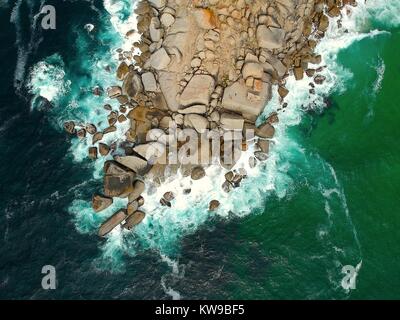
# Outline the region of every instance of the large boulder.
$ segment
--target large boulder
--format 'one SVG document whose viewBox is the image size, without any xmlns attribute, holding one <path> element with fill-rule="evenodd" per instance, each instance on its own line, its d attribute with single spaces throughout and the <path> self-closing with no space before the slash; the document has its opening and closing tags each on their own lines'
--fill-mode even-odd
<svg viewBox="0 0 400 320">
<path fill-rule="evenodd" d="M 113 230 L 113 229 L 121 223 L 126 219 L 127 215 L 125 210 L 121 210 L 117 212 L 102 224 L 99 230 L 98 235 L 101 237 L 103 237 Z"/>
<path fill-rule="evenodd" d="M 261 79 L 263 75 L 264 70 L 263 66 L 259 63 L 252 62 L 248 62 L 243 66 L 242 73 L 244 79 L 246 79 L 249 77 L 258 78 L 256 79 Z"/>
<path fill-rule="evenodd" d="M 200 166 L 194 167 L 191 173 L 191 179 L 194 180 L 199 180 L 205 177 L 205 173 L 206 175 L 204 168 Z"/>
<path fill-rule="evenodd" d="M 114 160 L 119 163 L 128 168 L 134 172 L 140 174 L 144 173 L 148 165 L 147 161 L 137 156 L 131 155 L 133 156 L 116 156 Z"/>
<path fill-rule="evenodd" d="M 171 61 L 171 59 L 165 49 L 166 48 L 161 47 L 161 48 L 154 52 L 151 56 L 149 60 L 150 66 L 157 70 L 162 70 L 167 68 Z"/>
<path fill-rule="evenodd" d="M 245 84 L 244 80 L 240 80 L 225 89 L 222 102 L 222 108 L 232 112 L 241 114 L 244 118 L 253 122 L 255 121 L 264 108 L 266 103 L 271 97 L 271 84 L 263 82 L 261 84 L 261 91 L 256 95 L 249 91 Z"/>
<path fill-rule="evenodd" d="M 139 93 L 143 92 L 143 85 L 141 80 L 141 76 L 135 71 L 133 70 L 128 73 L 124 79 L 122 87 L 122 90 L 123 94 L 133 98 L 135 98 Z"/>
<path fill-rule="evenodd" d="M 108 197 L 106 197 L 99 195 L 94 195 L 92 199 L 92 207 L 96 213 L 104 210 L 109 207 L 113 203 L 113 199 Z"/>
<path fill-rule="evenodd" d="M 179 104 L 176 98 L 177 95 L 179 90 L 179 82 L 177 78 L 177 74 L 170 72 L 159 72 L 159 83 L 164 97 L 167 103 L 168 107 L 171 111 L 177 111 L 179 107 Z"/>
<path fill-rule="evenodd" d="M 267 139 L 273 138 L 273 137 L 275 133 L 275 129 L 270 123 L 266 123 L 260 126 L 261 127 L 256 128 L 255 133 L 258 136 L 262 138 Z"/>
<path fill-rule="evenodd" d="M 218 20 L 216 16 L 212 10 L 207 8 L 198 8 L 200 9 L 196 9 L 193 13 L 198 26 L 203 29 L 213 29 L 217 27 Z"/>
<path fill-rule="evenodd" d="M 141 195 L 144 192 L 145 188 L 145 184 L 144 182 L 140 180 L 136 180 L 133 185 L 133 190 L 129 195 L 129 199 L 137 200 Z"/>
<path fill-rule="evenodd" d="M 243 117 L 239 115 L 235 114 L 227 113 L 222 113 L 221 116 L 220 120 L 222 128 L 226 129 L 227 130 L 241 130 L 243 129 L 244 121 Z"/>
<path fill-rule="evenodd" d="M 209 103 L 211 93 L 214 91 L 215 85 L 215 81 L 213 77 L 209 75 L 195 75 L 190 81 L 185 88 L 181 95 L 180 99 L 180 103 L 184 106 L 188 106 L 196 104 L 208 105 Z"/>
<path fill-rule="evenodd" d="M 104 189 L 104 195 L 108 197 L 125 197 L 133 191 L 133 183 L 136 176 L 134 172 L 128 171 L 122 168 L 116 163 L 113 161 L 109 161 L 105 163 Z"/>
<path fill-rule="evenodd" d="M 165 146 L 163 143 L 159 142 L 151 142 L 144 144 L 138 145 L 133 148 L 134 152 L 135 152 L 145 159 L 150 163 L 153 164 L 164 154 L 165 150 Z"/>
<path fill-rule="evenodd" d="M 127 218 L 123 226 L 124 229 L 130 230 L 135 226 L 142 222 L 145 217 L 145 213 L 141 211 L 136 211 Z"/>
<path fill-rule="evenodd" d="M 283 29 L 271 27 L 267 27 L 266 25 L 259 25 L 257 28 L 257 38 L 259 46 L 262 48 L 269 49 L 267 50 L 277 49 L 281 48 L 284 44 L 285 32 Z"/>
<path fill-rule="evenodd" d="M 144 86 L 145 91 L 151 92 L 155 92 L 159 91 L 158 88 L 156 80 L 154 74 L 151 72 L 146 72 L 142 74 L 142 82 Z"/>
<path fill-rule="evenodd" d="M 196 114 L 189 114 L 184 116 L 184 124 L 186 127 L 190 127 L 195 129 L 196 131 L 200 133 L 207 129 L 209 124 L 208 120 L 204 117 L 200 115 Z"/>
</svg>

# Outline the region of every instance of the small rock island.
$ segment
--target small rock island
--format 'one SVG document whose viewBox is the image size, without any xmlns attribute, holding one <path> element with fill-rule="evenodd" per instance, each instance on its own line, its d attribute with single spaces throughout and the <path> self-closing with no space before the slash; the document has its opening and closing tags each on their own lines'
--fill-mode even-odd
<svg viewBox="0 0 400 320">
<path fill-rule="evenodd" d="M 200 183 L 206 174 L 207 166 L 218 163 L 225 174 L 225 183 L 214 186 L 228 192 L 239 186 L 242 180 L 246 178 L 246 169 L 234 167 L 242 152 L 253 151 L 248 160 L 251 168 L 267 160 L 271 141 L 275 133 L 274 125 L 279 122 L 279 112 L 271 113 L 259 127 L 255 124 L 276 89 L 284 111 L 285 99 L 289 92 L 285 85 L 287 76 L 294 76 L 297 81 L 308 76 L 311 88 L 324 82 L 325 78 L 320 73 L 321 56 L 315 54 L 314 49 L 329 27 L 329 17 L 338 17 L 345 5 L 356 5 L 355 0 L 142 0 L 136 6 L 137 30 L 133 31 L 140 34 L 140 41 L 133 43 L 131 52 L 119 51 L 120 63 L 116 71 L 116 82 L 106 89 L 108 97 L 114 99 L 120 107 L 116 110 L 108 104 L 104 105 L 104 112 L 109 126 L 101 131 L 93 124 L 78 125 L 72 120 L 64 124 L 66 131 L 81 138 L 90 135 L 92 144 L 88 151 L 89 158 L 95 160 L 99 157 L 109 157 L 104 166 L 104 191 L 93 196 L 92 203 L 94 211 L 99 212 L 109 207 L 115 197 L 128 199 L 127 207 L 118 211 L 101 225 L 98 234 L 103 237 L 119 225 L 130 231 L 145 218 L 146 213 L 141 210 L 145 200 L 142 196 L 148 182 L 162 184 L 165 175 L 180 171 L 182 175 Z M 101 141 L 107 134 L 117 131 L 118 126 L 126 121 L 130 124 L 122 140 L 107 144 Z M 160 200 L 160 205 L 170 207 L 175 195 L 168 191 Z M 210 202 L 208 210 L 217 210 L 220 204 L 217 198 Z M 95 94 L 101 94 L 101 90 L 97 88 Z M 188 140 L 195 141 L 188 147 Z"/>
</svg>

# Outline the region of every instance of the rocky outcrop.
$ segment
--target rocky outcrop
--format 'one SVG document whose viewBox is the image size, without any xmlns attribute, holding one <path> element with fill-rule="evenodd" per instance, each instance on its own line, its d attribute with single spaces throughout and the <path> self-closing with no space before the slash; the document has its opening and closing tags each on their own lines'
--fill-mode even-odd
<svg viewBox="0 0 400 320">
<path fill-rule="evenodd" d="M 119 212 L 103 225 L 99 234 L 105 235 L 114 227 L 125 220 L 124 228 L 130 230 L 144 219 L 145 213 L 138 210 L 144 201 L 143 196 L 147 181 L 152 180 L 153 186 L 162 184 L 166 177 L 181 172 L 184 178 L 190 176 L 192 184 L 201 183 L 211 159 L 217 158 L 223 168 L 229 170 L 221 187 L 227 193 L 240 186 L 247 173 L 238 170 L 236 165 L 243 151 L 252 152 L 248 160 L 251 168 L 268 159 L 268 155 L 274 144 L 275 128 L 279 122 L 279 113 L 284 112 L 289 92 L 286 86 L 286 77 L 291 76 L 298 80 L 310 77 L 310 95 L 326 80 L 321 73 L 324 67 L 319 67 L 322 57 L 314 53 L 318 40 L 323 37 L 329 25 L 328 17 L 339 17 L 342 6 L 354 3 L 323 0 L 294 0 L 256 1 L 240 0 L 231 1 L 213 0 L 196 1 L 150 0 L 138 1 L 135 9 L 138 16 L 137 31 L 141 34 L 132 51 L 118 50 L 120 62 L 115 71 L 119 84 L 110 86 L 107 90 L 107 95 L 113 102 L 104 106 L 103 110 L 107 112 L 106 124 L 82 125 L 69 121 L 63 125 L 67 132 L 86 141 L 91 134 L 89 157 L 95 161 L 99 155 L 115 159 L 106 162 L 104 172 L 104 198 L 96 197 L 96 208 L 104 208 L 112 197 L 128 198 L 127 210 Z M 193 134 L 200 142 L 194 151 L 194 157 L 206 161 L 194 164 L 168 163 L 172 148 L 187 152 L 182 141 L 173 142 L 185 130 L 193 127 Z M 232 150 L 232 160 L 229 164 L 223 155 L 213 156 L 209 145 L 203 143 L 206 131 L 220 135 L 217 145 L 223 150 Z M 268 116 L 265 122 L 256 127 L 256 122 L 272 95 L 272 90 L 277 90 L 281 105 L 277 111 Z M 160 204 L 171 208 L 175 195 L 169 191 L 160 200 Z M 126 141 L 110 141 L 120 127 L 124 128 Z M 208 204 L 211 211 L 216 210 L 220 204 L 216 199 Z M 232 141 L 225 141 L 221 137 L 229 137 L 231 132 Z"/>
</svg>

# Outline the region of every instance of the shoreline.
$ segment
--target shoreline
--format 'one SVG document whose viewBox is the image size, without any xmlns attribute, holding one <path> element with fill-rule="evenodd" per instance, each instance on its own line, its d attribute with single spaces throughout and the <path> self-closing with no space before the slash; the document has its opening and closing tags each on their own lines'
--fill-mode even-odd
<svg viewBox="0 0 400 320">
<path fill-rule="evenodd" d="M 83 138 L 88 134 L 92 135 L 94 145 L 89 148 L 89 157 L 94 158 L 113 155 L 113 160 L 107 161 L 104 168 L 104 193 L 93 197 L 93 209 L 98 212 L 108 208 L 113 202 L 113 197 L 128 198 L 128 207 L 117 212 L 102 225 L 108 232 L 101 231 L 99 235 L 103 236 L 124 221 L 125 229 L 131 229 L 145 218 L 145 213 L 139 210 L 145 200 L 141 197 L 147 183 L 162 184 L 166 168 L 174 175 L 179 170 L 182 176 L 190 176 L 195 183 L 200 183 L 206 174 L 206 165 L 198 163 L 183 164 L 170 162 L 172 139 L 176 142 L 178 155 L 184 145 L 178 142 L 195 135 L 202 141 L 208 140 L 200 137 L 205 130 L 218 133 L 220 150 L 230 150 L 231 163 L 220 162 L 221 170 L 225 170 L 225 180 L 222 186 L 214 186 L 228 192 L 239 185 L 248 173 L 244 168 L 235 167 L 235 163 L 246 150 L 255 150 L 254 155 L 250 159 L 250 168 L 268 159 L 269 147 L 273 147 L 274 123 L 279 122 L 279 112 L 284 112 L 285 104 L 284 99 L 288 93 L 285 84 L 286 77 L 292 73 L 297 81 L 309 76 L 310 82 L 309 94 L 313 94 L 314 86 L 323 83 L 322 68 L 317 66 L 321 61 L 321 57 L 313 54 L 313 49 L 328 27 L 328 17 L 324 13 L 324 1 L 300 1 L 298 6 L 286 7 L 294 3 L 288 0 L 277 1 L 275 8 L 257 1 L 249 7 L 244 0 L 234 1 L 227 7 L 223 1 L 209 1 L 207 6 L 199 6 L 200 1 L 187 1 L 192 5 L 186 6 L 186 1 L 152 1 L 139 1 L 136 10 L 138 17 L 138 30 L 141 34 L 141 41 L 134 44 L 142 53 L 133 57 L 137 67 L 122 62 L 117 70 L 117 78 L 123 84 L 109 87 L 106 93 L 120 104 L 118 111 L 107 105 L 109 127 L 99 133 L 94 125 L 87 125 L 77 129 L 72 121 L 65 124 L 66 130 Z M 278 90 L 282 106 L 277 113 L 270 114 L 264 124 L 258 127 L 255 122 L 270 99 L 272 90 Z M 116 131 L 118 125 L 127 121 L 131 124 L 124 142 L 107 145 L 101 141 L 105 134 Z M 212 153 L 207 145 L 203 149 L 197 142 L 198 147 L 193 149 L 197 162 L 205 153 L 207 159 L 220 158 L 220 152 Z M 176 195 L 168 190 L 160 200 L 160 205 L 172 207 Z M 333 5 L 325 11 L 329 16 L 336 17 L 341 14 L 339 6 Z M 215 199 L 209 203 L 209 210 L 218 210 L 219 200 Z M 190 128 L 191 134 L 181 137 L 182 132 Z M 232 138 L 236 132 L 240 132 L 241 138 Z M 226 134 L 231 132 L 231 139 L 226 140 Z M 302 11 L 296 22 L 291 21 Z M 354 4 L 354 1 L 342 1 L 346 4 Z M 122 61 L 124 53 L 120 52 Z"/>
</svg>

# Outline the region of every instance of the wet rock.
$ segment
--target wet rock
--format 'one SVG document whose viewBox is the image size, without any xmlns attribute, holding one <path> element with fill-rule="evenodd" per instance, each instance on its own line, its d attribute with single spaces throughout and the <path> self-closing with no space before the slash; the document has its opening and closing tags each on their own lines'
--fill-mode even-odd
<svg viewBox="0 0 400 320">
<path fill-rule="evenodd" d="M 99 151 L 100 155 L 105 156 L 107 156 L 110 151 L 110 147 L 107 144 L 103 143 L 99 143 Z"/>
<path fill-rule="evenodd" d="M 131 70 L 126 76 L 123 82 L 122 89 L 123 94 L 135 99 L 137 95 L 143 92 L 143 85 L 141 79 L 141 77 L 135 70 Z"/>
<path fill-rule="evenodd" d="M 97 129 L 95 125 L 91 124 L 87 124 L 85 127 L 86 130 L 89 134 L 94 135 L 96 133 Z"/>
<path fill-rule="evenodd" d="M 225 174 L 225 179 L 230 182 L 232 182 L 234 175 L 235 174 L 231 171 L 229 171 L 229 172 Z"/>
<path fill-rule="evenodd" d="M 261 151 L 256 151 L 254 154 L 257 159 L 258 160 L 262 162 L 262 161 L 266 161 L 268 159 L 268 155 L 265 153 Z"/>
<path fill-rule="evenodd" d="M 175 199 L 175 196 L 173 192 L 166 192 L 163 196 L 164 199 L 168 201 L 171 201 Z"/>
<path fill-rule="evenodd" d="M 67 133 L 71 134 L 75 134 L 76 132 L 75 125 L 74 121 L 68 121 L 64 123 L 64 128 Z"/>
<path fill-rule="evenodd" d="M 268 27 L 265 25 L 258 25 L 256 34 L 258 43 L 261 48 L 264 48 L 269 50 L 282 48 L 281 47 L 284 45 L 285 31 L 279 28 Z"/>
<path fill-rule="evenodd" d="M 90 147 L 88 152 L 89 156 L 90 159 L 92 160 L 96 160 L 97 158 L 97 147 Z"/>
<path fill-rule="evenodd" d="M 262 140 L 260 139 L 257 144 L 263 153 L 264 153 L 268 154 L 269 152 L 269 141 L 267 140 Z"/>
<path fill-rule="evenodd" d="M 266 123 L 260 126 L 261 127 L 256 128 L 255 133 L 258 136 L 265 139 L 272 139 L 275 133 L 275 129 L 270 123 Z"/>
<path fill-rule="evenodd" d="M 294 75 L 296 80 L 302 80 L 304 77 L 304 69 L 301 67 L 297 67 L 293 69 Z"/>
<path fill-rule="evenodd" d="M 133 182 L 135 178 L 135 173 L 126 170 L 120 167 L 117 163 L 113 162 L 107 162 L 105 166 L 106 173 L 104 179 L 104 192 L 105 196 L 112 197 L 120 197 L 124 198 L 134 191 Z"/>
<path fill-rule="evenodd" d="M 209 211 L 215 211 L 220 206 L 220 202 L 217 200 L 212 200 L 211 202 L 210 200 L 209 207 Z"/>
<path fill-rule="evenodd" d="M 77 137 L 80 139 L 84 139 L 86 136 L 86 130 L 82 128 L 83 129 L 79 129 L 77 132 Z"/>
<path fill-rule="evenodd" d="M 171 207 L 173 205 L 171 205 L 170 201 L 167 200 L 163 198 L 160 199 L 160 204 L 163 206 Z"/>
<path fill-rule="evenodd" d="M 107 93 L 109 98 L 115 98 L 121 95 L 122 93 L 122 88 L 118 86 L 112 86 L 107 89 Z"/>
<path fill-rule="evenodd" d="M 143 206 L 145 201 L 143 197 L 141 196 L 137 199 L 138 205 L 139 207 Z"/>
<path fill-rule="evenodd" d="M 104 210 L 113 204 L 113 199 L 108 197 L 106 197 L 99 195 L 94 195 L 92 199 L 92 207 L 96 213 Z"/>
<path fill-rule="evenodd" d="M 231 192 L 233 190 L 233 186 L 229 181 L 225 181 L 222 185 L 222 190 L 227 193 Z"/>
<path fill-rule="evenodd" d="M 129 66 L 124 62 L 122 62 L 117 69 L 116 75 L 118 80 L 120 80 L 122 81 L 129 72 Z"/>
<path fill-rule="evenodd" d="M 136 212 L 139 206 L 137 201 L 135 200 L 133 201 L 129 203 L 128 202 L 127 211 L 128 216 L 132 215 L 135 211 Z"/>
<path fill-rule="evenodd" d="M 279 86 L 278 91 L 279 94 L 281 98 L 284 98 L 288 95 L 289 91 L 289 90 L 282 86 Z"/>
<path fill-rule="evenodd" d="M 319 85 L 323 84 L 325 82 L 326 78 L 325 76 L 321 75 L 316 75 L 314 78 L 314 82 Z"/>
<path fill-rule="evenodd" d="M 94 144 L 101 140 L 103 138 L 103 134 L 102 132 L 98 132 L 94 134 L 92 138 L 92 144 Z"/>
<path fill-rule="evenodd" d="M 113 229 L 125 220 L 127 216 L 125 210 L 121 210 L 117 212 L 102 224 L 99 230 L 98 235 L 101 237 L 103 237 L 113 230 Z"/>
<path fill-rule="evenodd" d="M 144 182 L 140 180 L 136 180 L 133 185 L 133 190 L 131 194 L 129 195 L 129 199 L 137 200 L 139 206 L 144 205 L 139 203 L 141 203 L 141 201 L 139 198 L 140 198 L 145 189 L 145 184 Z M 144 204 L 144 200 L 143 198 L 143 202 Z"/>
<path fill-rule="evenodd" d="M 191 179 L 194 180 L 199 180 L 205 177 L 205 173 L 206 175 L 204 168 L 200 166 L 196 166 L 198 167 L 193 168 L 191 174 Z"/>
<path fill-rule="evenodd" d="M 123 228 L 127 229 L 128 230 L 132 230 L 132 229 L 143 221 L 145 217 L 145 213 L 141 211 L 137 211 L 135 212 L 127 218 L 123 226 Z"/>
<path fill-rule="evenodd" d="M 114 126 L 111 126 L 107 127 L 107 128 L 103 130 L 103 134 L 106 134 L 111 133 L 116 131 L 118 129 Z"/>
<path fill-rule="evenodd" d="M 257 159 L 254 157 L 250 157 L 249 160 L 249 167 L 251 168 L 255 168 L 257 164 Z"/>
</svg>

